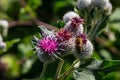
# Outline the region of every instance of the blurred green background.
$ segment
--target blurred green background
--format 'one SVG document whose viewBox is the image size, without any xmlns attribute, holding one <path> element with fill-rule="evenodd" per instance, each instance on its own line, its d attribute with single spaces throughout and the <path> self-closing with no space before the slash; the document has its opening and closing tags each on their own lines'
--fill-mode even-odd
<svg viewBox="0 0 120 80">
<path fill-rule="evenodd" d="M 10 27 L 8 33 L 7 37 L 4 37 L 4 40 L 7 44 L 7 49 L 4 53 L 4 51 L 0 51 L 0 80 L 32 80 L 39 79 L 40 74 L 43 67 L 43 63 L 39 61 L 37 57 L 32 50 L 32 47 L 31 42 L 33 39 L 33 35 L 35 35 L 40 32 L 40 30 L 35 23 L 31 23 L 28 25 L 17 25 Z M 66 12 L 75 10 L 74 9 L 74 5 L 76 4 L 76 0 L 22 0 L 0 0 L 0 20 L 7 20 L 11 22 L 12 21 L 20 22 L 23 21 L 23 22 L 32 21 L 34 17 L 37 17 L 39 20 L 57 27 L 60 28 L 57 24 L 57 20 L 62 20 L 62 17 Z M 99 37 L 93 40 L 94 48 L 94 53 L 93 57 L 100 59 L 120 60 L 120 0 L 110 0 L 113 5 L 113 12 L 109 17 L 106 28 L 104 29 Z M 50 64 L 49 65 L 47 71 L 45 75 L 45 80 L 53 80 L 54 75 L 57 67 L 58 61 L 55 62 Z M 103 76 L 105 80 L 120 80 L 120 69 Z M 64 72 L 72 63 L 74 59 L 73 55 L 68 55 L 70 56 L 65 57 L 65 63 L 63 69 Z M 74 80 L 72 74 L 65 79 L 68 80 Z M 26 6 L 24 6 L 24 1 L 26 2 Z M 31 10 L 31 13 L 27 12 Z M 119 65 L 118 68 L 120 68 Z"/>
</svg>

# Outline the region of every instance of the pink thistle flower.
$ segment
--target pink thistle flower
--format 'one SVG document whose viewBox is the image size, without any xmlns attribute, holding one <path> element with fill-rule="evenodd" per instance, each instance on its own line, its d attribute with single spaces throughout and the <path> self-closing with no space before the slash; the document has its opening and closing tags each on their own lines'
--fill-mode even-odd
<svg viewBox="0 0 120 80">
<path fill-rule="evenodd" d="M 68 31 L 70 30 L 64 29 L 63 28 L 59 30 L 56 34 L 58 38 L 60 41 L 64 41 L 69 40 L 72 36 L 72 32 Z"/>
<path fill-rule="evenodd" d="M 40 61 L 49 63 L 50 62 L 56 61 L 54 60 L 56 59 L 58 55 L 64 54 L 64 52 L 66 52 L 65 46 L 64 42 L 60 42 L 59 43 L 58 38 L 53 31 L 49 31 L 49 30 L 45 28 L 41 28 L 42 33 L 43 31 L 42 37 L 44 38 L 40 39 L 35 36 L 34 37 L 33 42 L 32 40 L 33 48 L 33 49 L 38 57 L 39 57 Z"/>
<path fill-rule="evenodd" d="M 50 55 L 55 53 L 58 49 L 58 43 L 55 39 L 48 37 L 44 37 L 44 38 L 38 41 L 38 47 L 42 49 L 44 52 L 49 54 Z"/>
</svg>

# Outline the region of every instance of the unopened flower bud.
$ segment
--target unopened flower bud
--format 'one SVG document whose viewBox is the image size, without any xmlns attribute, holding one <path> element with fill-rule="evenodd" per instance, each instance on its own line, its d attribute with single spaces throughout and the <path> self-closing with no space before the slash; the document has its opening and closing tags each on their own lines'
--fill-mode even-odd
<svg viewBox="0 0 120 80">
<path fill-rule="evenodd" d="M 0 50 L 1 50 L 5 51 L 6 45 L 6 43 L 4 42 L 0 42 Z"/>
<path fill-rule="evenodd" d="M 7 36 L 9 25 L 9 23 L 5 20 L 0 20 L 0 34 L 4 35 L 2 36 Z"/>
<path fill-rule="evenodd" d="M 103 12 L 104 13 L 107 15 L 111 14 L 112 8 L 112 6 L 110 2 L 108 1 L 110 0 L 94 0 L 94 4 L 95 6 L 100 8 Z"/>
<path fill-rule="evenodd" d="M 103 12 L 107 15 L 110 15 L 112 11 L 112 6 L 110 2 L 109 4 L 108 4 L 103 8 Z"/>
<path fill-rule="evenodd" d="M 63 16 L 63 21 L 66 23 L 72 19 L 76 17 L 79 18 L 79 15 L 72 11 L 68 12 Z"/>
<path fill-rule="evenodd" d="M 85 9 L 89 9 L 92 3 L 92 1 L 90 0 L 77 0 L 78 2 L 77 7 L 79 7 L 77 8 L 81 10 Z"/>
<path fill-rule="evenodd" d="M 3 39 L 0 33 L 0 43 L 3 42 Z"/>
</svg>

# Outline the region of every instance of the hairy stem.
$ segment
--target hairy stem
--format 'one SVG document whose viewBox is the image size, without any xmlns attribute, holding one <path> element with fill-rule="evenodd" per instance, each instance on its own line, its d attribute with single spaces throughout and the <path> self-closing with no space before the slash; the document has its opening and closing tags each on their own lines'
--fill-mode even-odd
<svg viewBox="0 0 120 80">
<path fill-rule="evenodd" d="M 64 62 L 65 61 L 61 58 L 59 58 L 60 62 L 59 62 L 58 66 L 55 77 L 55 80 L 58 78 L 61 72 Z"/>
<path fill-rule="evenodd" d="M 87 12 L 83 13 L 85 14 L 85 28 L 84 33 L 87 34 L 88 22 L 87 18 L 88 20 L 88 13 Z"/>
<path fill-rule="evenodd" d="M 98 21 L 98 22 L 92 31 L 92 32 L 90 36 L 90 40 L 94 40 L 93 39 L 95 36 L 97 31 L 101 26 L 101 24 L 105 21 L 108 16 L 105 16 L 102 20 Z"/>
<path fill-rule="evenodd" d="M 49 63 L 44 63 L 43 66 L 42 73 L 41 71 L 40 79 L 42 79 L 43 78 L 47 68 L 48 64 Z"/>
<path fill-rule="evenodd" d="M 75 60 L 71 66 L 62 74 L 59 76 L 60 77 L 56 79 L 58 80 L 63 79 L 68 75 L 74 70 L 74 66 L 78 61 L 79 63 L 79 59 L 78 59 L 76 60 Z"/>
</svg>

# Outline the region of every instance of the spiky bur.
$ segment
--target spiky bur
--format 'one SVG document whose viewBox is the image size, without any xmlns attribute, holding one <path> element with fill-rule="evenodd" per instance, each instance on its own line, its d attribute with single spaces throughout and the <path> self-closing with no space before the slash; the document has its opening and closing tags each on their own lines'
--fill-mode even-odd
<svg viewBox="0 0 120 80">
<path fill-rule="evenodd" d="M 78 34 L 82 34 L 83 32 L 83 26 L 84 20 L 80 18 L 75 17 L 73 18 L 67 23 L 66 24 L 64 28 L 74 33 L 72 34 L 75 36 L 77 36 Z"/>
<path fill-rule="evenodd" d="M 86 9 L 90 9 L 91 7 L 92 1 L 90 0 L 77 0 L 78 5 L 77 3 L 77 5 L 78 9 L 82 10 Z"/>
<path fill-rule="evenodd" d="M 63 21 L 66 23 L 70 21 L 71 19 L 76 18 L 74 17 L 80 18 L 79 15 L 72 11 L 70 11 L 66 13 L 63 17 Z"/>
<path fill-rule="evenodd" d="M 85 34 L 82 34 L 76 38 L 75 42 L 76 46 L 74 47 L 76 47 L 74 55 L 76 55 L 74 56 L 80 59 L 84 59 L 88 58 L 92 55 L 93 51 L 93 47 L 92 43 L 88 40 Z"/>
<path fill-rule="evenodd" d="M 63 44 L 58 42 L 58 39 L 54 36 L 56 35 L 54 35 L 50 33 L 51 34 L 43 33 L 45 36 L 44 35 L 42 39 L 40 39 L 34 36 L 34 40 L 32 41 L 34 48 L 35 51 L 40 60 L 40 61 L 45 62 L 50 62 L 55 61 L 57 55 L 60 55 L 61 52 L 65 50 L 61 48 L 64 48 L 61 46 L 65 46 Z M 46 34 L 48 35 L 45 35 Z"/>
<path fill-rule="evenodd" d="M 0 35 L 1 33 L 4 37 L 7 36 L 9 25 L 8 21 L 4 20 L 0 20 Z"/>
<path fill-rule="evenodd" d="M 6 45 L 6 43 L 4 42 L 0 42 L 0 50 L 1 50 L 5 51 Z"/>
<path fill-rule="evenodd" d="M 92 54 L 93 52 L 93 47 L 92 43 L 88 40 L 85 34 L 81 34 L 77 37 L 73 37 L 70 39 L 69 40 L 66 44 L 67 44 L 67 46 L 69 49 L 71 53 L 73 53 L 76 58 L 83 59 L 89 58 Z"/>
<path fill-rule="evenodd" d="M 112 11 L 112 5 L 109 0 L 94 0 L 94 2 L 93 2 L 95 6 L 100 8 L 103 12 L 104 13 L 107 15 L 110 15 Z"/>
<path fill-rule="evenodd" d="M 65 41 L 69 40 L 72 36 L 73 33 L 66 29 L 61 28 L 60 30 L 56 32 L 56 35 L 58 39 L 58 41 L 62 42 Z"/>
</svg>

